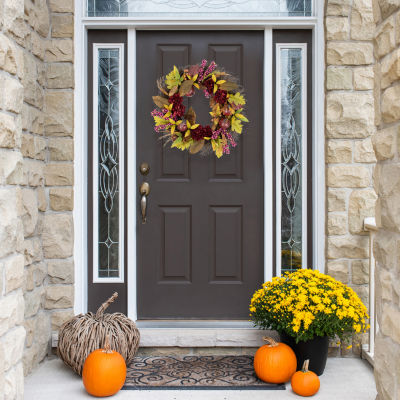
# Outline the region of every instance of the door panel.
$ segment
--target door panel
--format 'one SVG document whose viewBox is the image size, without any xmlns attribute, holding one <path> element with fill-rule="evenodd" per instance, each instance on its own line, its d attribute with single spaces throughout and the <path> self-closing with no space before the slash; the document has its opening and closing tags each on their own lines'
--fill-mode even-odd
<svg viewBox="0 0 400 400">
<path fill-rule="evenodd" d="M 144 177 L 137 171 L 138 187 L 144 180 L 150 184 L 146 224 L 141 223 L 138 194 L 136 209 L 138 218 L 137 269 L 138 319 L 248 319 L 248 303 L 253 292 L 263 280 L 263 32 L 205 31 L 155 32 L 143 31 L 137 34 L 137 163 L 147 162 L 150 166 L 150 173 Z M 250 122 L 245 128 L 237 147 L 219 160 L 213 155 L 206 156 L 194 155 L 164 146 L 154 128 L 150 113 L 154 108 L 151 97 L 157 94 L 156 79 L 170 71 L 174 65 L 180 66 L 202 62 L 204 58 L 216 61 L 219 66 L 236 75 L 244 87 L 247 100 L 246 112 Z M 186 107 L 193 106 L 201 124 L 209 123 L 209 105 L 200 91 L 195 96 L 184 101 Z"/>
</svg>

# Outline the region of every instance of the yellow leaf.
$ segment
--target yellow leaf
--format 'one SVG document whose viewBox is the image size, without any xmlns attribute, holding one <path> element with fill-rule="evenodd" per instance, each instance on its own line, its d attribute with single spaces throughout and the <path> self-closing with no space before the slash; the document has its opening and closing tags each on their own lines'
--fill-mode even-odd
<svg viewBox="0 0 400 400">
<path fill-rule="evenodd" d="M 216 82 L 219 86 L 220 85 L 226 82 L 226 80 L 219 80 Z"/>
<path fill-rule="evenodd" d="M 213 93 L 216 93 L 217 89 L 218 91 L 218 87 L 215 83 L 214 86 Z"/>
<path fill-rule="evenodd" d="M 188 130 L 189 129 L 191 129 L 191 125 L 188 119 L 186 122 Z"/>
<path fill-rule="evenodd" d="M 172 125 L 171 128 L 171 133 L 172 135 L 175 131 L 176 126 L 174 125 Z"/>
<path fill-rule="evenodd" d="M 175 121 L 174 120 L 170 118 L 169 121 L 170 123 L 174 125 L 175 123 Z"/>
<path fill-rule="evenodd" d="M 156 126 L 167 125 L 168 122 L 162 118 L 157 116 L 155 116 L 153 117 L 155 122 Z"/>
<path fill-rule="evenodd" d="M 176 148 L 180 148 L 180 146 L 182 142 L 182 138 L 180 137 L 178 138 L 172 143 L 171 148 L 178 147 Z"/>
<path fill-rule="evenodd" d="M 236 113 L 235 116 L 241 120 L 245 122 L 249 122 L 249 120 L 243 115 L 239 113 Z"/>
<path fill-rule="evenodd" d="M 198 77 L 198 74 L 197 74 L 193 76 L 192 78 L 193 82 L 194 80 L 195 82 Z"/>
<path fill-rule="evenodd" d="M 218 103 L 212 108 L 214 109 L 212 109 L 215 114 L 215 116 L 220 116 L 221 114 L 221 108 L 219 104 Z"/>
<path fill-rule="evenodd" d="M 185 133 L 185 137 L 186 137 L 190 136 L 190 130 L 189 130 Z"/>
<path fill-rule="evenodd" d="M 215 151 L 217 158 L 220 158 L 223 154 L 223 148 L 222 144 L 219 144 Z"/>
<path fill-rule="evenodd" d="M 231 126 L 232 130 L 240 134 L 242 133 L 242 122 L 238 119 L 234 117 L 232 117 L 231 120 Z"/>
<path fill-rule="evenodd" d="M 185 149 L 189 148 L 193 141 L 194 140 L 189 140 L 186 142 L 184 142 L 184 149 Z"/>
<path fill-rule="evenodd" d="M 246 104 L 244 97 L 238 92 L 237 91 L 234 95 L 230 95 L 228 100 L 229 102 L 229 103 L 237 105 L 242 105 Z"/>
<path fill-rule="evenodd" d="M 201 124 L 195 124 L 193 125 L 192 125 L 190 129 L 195 129 Z"/>
<path fill-rule="evenodd" d="M 193 87 L 194 85 L 198 90 L 200 88 L 198 84 L 197 83 L 193 83 Z"/>
<path fill-rule="evenodd" d="M 216 82 L 217 79 L 215 75 L 213 74 L 212 73 L 212 78 L 213 82 Z"/>
<path fill-rule="evenodd" d="M 211 140 L 211 137 L 204 137 L 205 140 Z"/>
</svg>

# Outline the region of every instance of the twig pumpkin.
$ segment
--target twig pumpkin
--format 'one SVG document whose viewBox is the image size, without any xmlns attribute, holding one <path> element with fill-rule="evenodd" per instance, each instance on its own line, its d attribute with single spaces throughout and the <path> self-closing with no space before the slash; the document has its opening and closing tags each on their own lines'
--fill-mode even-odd
<svg viewBox="0 0 400 400">
<path fill-rule="evenodd" d="M 72 368 L 77 374 L 81 375 L 84 362 L 89 354 L 97 349 L 104 348 L 106 339 L 108 336 L 110 341 L 110 347 L 121 354 L 127 364 L 132 360 L 136 353 L 139 345 L 140 334 L 134 322 L 121 313 L 104 313 L 108 306 L 118 297 L 118 293 L 114 293 L 108 300 L 101 305 L 95 315 L 91 312 L 84 314 L 80 314 L 63 324 L 59 331 L 58 344 L 58 354 L 65 364 Z"/>
<path fill-rule="evenodd" d="M 292 376 L 291 381 L 291 385 L 294 392 L 299 395 L 305 397 L 311 396 L 317 393 L 320 387 L 320 381 L 317 375 L 313 372 L 308 370 L 310 360 L 306 359 L 303 364 L 302 370 L 298 371 Z"/>
<path fill-rule="evenodd" d="M 92 352 L 86 359 L 83 367 L 82 378 L 86 391 L 93 396 L 100 397 L 105 397 L 115 395 L 122 387 L 126 379 L 126 365 L 122 356 L 117 352 L 111 350 L 108 337 L 107 337 L 104 349 L 99 349 Z"/>
<path fill-rule="evenodd" d="M 294 352 L 289 346 L 283 343 L 279 343 L 269 337 L 264 337 L 263 340 L 267 343 L 258 349 L 254 357 L 254 369 L 259 379 L 269 383 L 284 383 L 288 381 L 296 371 L 297 365 L 297 360 Z"/>
</svg>

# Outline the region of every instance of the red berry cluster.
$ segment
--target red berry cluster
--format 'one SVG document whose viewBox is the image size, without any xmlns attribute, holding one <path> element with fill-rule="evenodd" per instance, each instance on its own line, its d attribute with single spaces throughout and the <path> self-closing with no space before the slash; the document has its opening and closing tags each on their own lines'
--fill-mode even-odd
<svg viewBox="0 0 400 400">
<path fill-rule="evenodd" d="M 199 125 L 199 126 L 191 131 L 191 135 L 193 139 L 194 140 L 198 141 L 204 139 L 204 137 L 212 137 L 212 130 L 210 126 L 209 125 L 205 126 Z"/>
<path fill-rule="evenodd" d="M 182 117 L 184 117 L 183 116 L 185 112 L 185 106 L 181 103 L 183 103 L 183 98 L 177 93 L 173 94 L 170 98 L 169 96 L 168 102 L 173 104 L 172 111 L 171 109 L 172 116 L 171 116 L 175 121 Z"/>
<path fill-rule="evenodd" d="M 209 79 L 204 82 L 203 83 L 205 87 L 207 92 L 210 94 L 212 94 L 214 89 L 214 81 L 211 79 Z"/>
<path fill-rule="evenodd" d="M 225 90 L 218 89 L 215 94 L 214 97 L 215 101 L 221 105 L 225 104 L 227 99 L 227 91 Z"/>
</svg>

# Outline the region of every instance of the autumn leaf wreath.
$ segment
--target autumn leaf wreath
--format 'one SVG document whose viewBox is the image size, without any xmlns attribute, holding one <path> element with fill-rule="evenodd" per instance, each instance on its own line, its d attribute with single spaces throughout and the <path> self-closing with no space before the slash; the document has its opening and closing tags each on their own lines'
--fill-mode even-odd
<svg viewBox="0 0 400 400">
<path fill-rule="evenodd" d="M 230 154 L 230 147 L 236 147 L 238 135 L 242 133 L 242 122 L 249 122 L 243 113 L 246 102 L 243 94 L 237 83 L 237 79 L 225 71 L 217 69 L 217 64 L 213 61 L 202 60 L 201 64 L 197 64 L 179 68 L 175 66 L 171 72 L 157 80 L 157 85 L 160 92 L 158 96 L 153 96 L 153 100 L 157 107 L 151 113 L 154 119 L 156 132 L 163 134 L 162 138 L 166 139 L 166 143 L 171 143 L 171 148 L 177 148 L 183 151 L 188 149 L 191 154 L 199 153 L 204 155 L 213 152 L 219 159 L 224 154 Z M 197 123 L 195 110 L 191 107 L 187 110 L 184 104 L 184 97 L 193 97 L 197 89 L 201 90 L 209 101 L 211 120 L 211 125 L 204 125 Z"/>
</svg>

